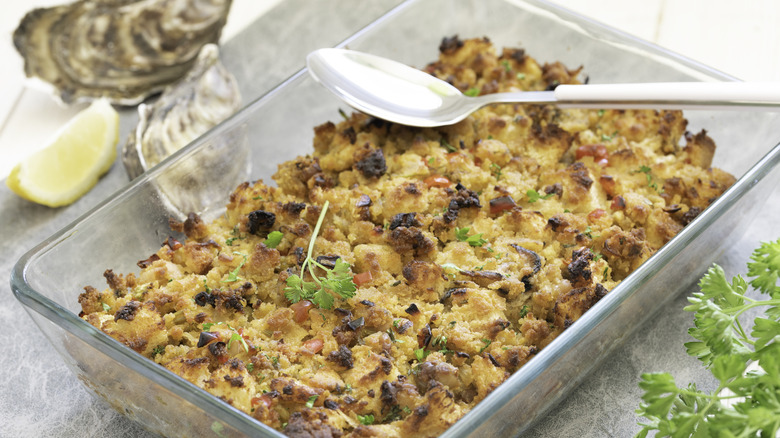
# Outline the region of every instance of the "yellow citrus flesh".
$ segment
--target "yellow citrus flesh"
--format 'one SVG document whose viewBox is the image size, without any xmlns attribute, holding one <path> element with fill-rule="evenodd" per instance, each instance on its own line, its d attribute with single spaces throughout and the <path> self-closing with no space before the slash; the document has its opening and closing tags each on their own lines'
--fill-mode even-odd
<svg viewBox="0 0 780 438">
<path fill-rule="evenodd" d="M 116 157 L 116 146 L 118 141 L 119 121 L 118 114 L 106 100 L 98 100 L 72 118 L 51 144 L 45 148 L 33 154 L 15 166 L 6 181 L 7 186 L 21 197 L 34 202 L 51 207 L 58 207 L 70 204 L 88 192 L 97 182 L 99 178 L 110 169 Z"/>
</svg>

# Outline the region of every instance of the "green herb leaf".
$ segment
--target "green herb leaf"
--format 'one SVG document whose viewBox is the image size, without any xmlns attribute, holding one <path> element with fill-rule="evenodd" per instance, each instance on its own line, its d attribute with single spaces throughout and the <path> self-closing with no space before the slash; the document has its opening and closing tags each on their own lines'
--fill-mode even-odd
<svg viewBox="0 0 780 438">
<path fill-rule="evenodd" d="M 644 393 L 637 413 L 648 419 L 637 436 L 646 436 L 654 431 L 660 436 L 775 436 L 780 428 L 780 405 L 777 401 L 780 393 L 780 314 L 777 310 L 780 305 L 780 288 L 776 280 L 780 270 L 780 241 L 765 243 L 753 253 L 748 268 L 749 282 L 739 275 L 728 281 L 722 268 L 714 264 L 699 283 L 700 290 L 691 296 L 685 310 L 694 313 L 694 326 L 688 332 L 697 340 L 685 344 L 688 354 L 700 359 L 719 384 L 711 394 L 700 391 L 692 384 L 685 388 L 678 387 L 670 375 L 665 373 L 645 374 L 639 384 Z M 755 317 L 750 335 L 745 331 L 739 317 L 747 311 L 757 307 L 767 307 L 766 317 Z M 758 300 L 745 296 L 751 286 L 768 295 L 770 299 Z M 749 362 L 757 362 L 760 370 L 746 372 Z"/>
<path fill-rule="evenodd" d="M 313 258 L 314 245 L 329 205 L 327 200 L 322 209 L 310 241 L 307 256 L 301 266 L 301 275 L 295 274 L 288 277 L 286 281 L 285 296 L 290 302 L 295 303 L 306 298 L 319 307 L 325 309 L 332 308 L 335 300 L 332 293 L 343 299 L 347 299 L 353 297 L 357 288 L 353 280 L 353 276 L 350 272 L 350 265 L 339 258 L 332 269 L 322 265 Z M 302 276 L 308 272 L 313 281 L 305 281 Z M 324 277 L 317 275 L 317 269 L 326 272 Z"/>
<path fill-rule="evenodd" d="M 221 281 L 223 283 L 233 282 L 238 281 L 238 275 L 240 271 L 243 267 L 247 261 L 247 255 L 239 252 L 232 252 L 236 255 L 241 255 L 243 258 L 238 267 L 237 267 L 232 271 L 229 274 L 227 278 Z"/>
<path fill-rule="evenodd" d="M 445 148 L 448 152 L 457 152 L 457 149 L 449 143 L 446 139 L 442 138 L 440 140 L 440 145 Z"/>
<path fill-rule="evenodd" d="M 103 311 L 110 314 L 111 308 L 108 304 L 104 303 L 100 303 L 102 304 Z"/>
<path fill-rule="evenodd" d="M 366 415 L 357 415 L 358 420 L 361 424 L 366 425 L 370 425 L 374 423 L 374 418 L 373 414 L 368 414 Z"/>
<path fill-rule="evenodd" d="M 491 172 L 495 177 L 497 181 L 501 179 L 502 173 L 502 167 L 495 163 L 491 163 L 490 166 Z"/>
<path fill-rule="evenodd" d="M 464 93 L 466 96 L 475 97 L 479 95 L 480 93 L 480 89 L 476 87 L 473 87 L 464 92 Z"/>
<path fill-rule="evenodd" d="M 237 332 L 233 332 L 230 339 L 228 340 L 227 347 L 229 349 L 231 345 L 234 341 L 240 342 L 244 350 L 244 351 L 249 352 L 249 348 L 248 345 L 242 336 Z"/>
<path fill-rule="evenodd" d="M 508 60 L 502 60 L 501 63 L 507 73 L 510 73 L 512 70 L 511 66 Z"/>
<path fill-rule="evenodd" d="M 548 199 L 553 196 L 554 196 L 555 193 L 550 193 L 543 195 L 542 195 L 535 190 L 531 189 L 526 192 L 526 196 L 528 197 L 528 203 L 532 203 L 536 202 L 540 200 L 544 200 Z"/>
<path fill-rule="evenodd" d="M 476 234 L 469 236 L 468 233 L 470 229 L 468 226 L 463 228 L 456 228 L 456 240 L 463 242 L 467 242 L 470 246 L 475 247 L 480 247 L 489 241 L 482 239 L 482 233 Z"/>
<path fill-rule="evenodd" d="M 315 403 L 319 396 L 318 395 L 314 395 L 310 397 L 309 396 L 308 400 L 305 405 L 308 408 L 313 408 Z"/>
<path fill-rule="evenodd" d="M 281 241 L 283 237 L 283 233 L 279 231 L 271 231 L 268 235 L 264 242 L 265 245 L 270 248 L 276 248 Z"/>
<path fill-rule="evenodd" d="M 528 305 L 524 305 L 521 310 L 519 317 L 522 318 L 526 317 L 529 311 L 530 310 Z"/>
<path fill-rule="evenodd" d="M 482 339 L 481 341 L 485 344 L 479 351 L 479 353 L 481 353 L 485 350 L 492 344 L 492 340 L 488 339 Z"/>
</svg>

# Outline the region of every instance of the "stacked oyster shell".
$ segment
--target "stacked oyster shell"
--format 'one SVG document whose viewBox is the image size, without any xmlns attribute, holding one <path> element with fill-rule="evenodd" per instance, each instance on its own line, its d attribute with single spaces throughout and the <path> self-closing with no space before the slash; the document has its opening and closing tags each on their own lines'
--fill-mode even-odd
<svg viewBox="0 0 780 438">
<path fill-rule="evenodd" d="M 130 134 L 122 154 L 123 163 L 131 180 L 149 169 L 234 113 L 241 105 L 241 97 L 235 80 L 219 61 L 217 45 L 210 44 L 203 47 L 194 66 L 181 80 L 166 88 L 154 104 L 139 104 L 139 121 L 135 129 Z M 244 126 L 239 126 L 211 139 L 208 145 L 198 148 L 197 152 L 182 159 L 157 178 L 161 196 L 180 217 L 190 212 L 202 213 L 216 199 L 221 199 L 249 175 L 249 150 Z"/>
<path fill-rule="evenodd" d="M 241 98 L 235 79 L 219 61 L 219 52 L 216 45 L 210 44 L 203 47 L 194 66 L 181 80 L 168 87 L 153 104 L 139 104 L 139 123 L 130 135 L 123 151 L 123 161 L 130 178 L 134 178 L 164 159 L 234 113 L 241 106 Z"/>
<path fill-rule="evenodd" d="M 115 104 L 134 105 L 179 79 L 190 69 L 202 47 L 209 43 L 217 43 L 229 12 L 232 0 L 82 0 L 67 5 L 32 10 L 23 19 L 13 35 L 14 45 L 23 57 L 26 76 L 38 78 L 54 87 L 56 98 L 67 104 L 105 97 Z"/>
</svg>

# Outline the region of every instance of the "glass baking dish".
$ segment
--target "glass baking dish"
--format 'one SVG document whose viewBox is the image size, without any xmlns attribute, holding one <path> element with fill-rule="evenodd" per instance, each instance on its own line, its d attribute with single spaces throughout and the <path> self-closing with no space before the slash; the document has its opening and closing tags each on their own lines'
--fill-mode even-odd
<svg viewBox="0 0 780 438">
<path fill-rule="evenodd" d="M 222 213 L 230 191 L 246 178 L 269 181 L 278 163 L 311 152 L 312 127 L 339 118 L 338 110 L 344 106 L 302 71 L 160 164 L 22 257 L 13 270 L 11 281 L 13 291 L 71 369 L 89 390 L 151 431 L 167 436 L 283 436 L 201 389 L 148 360 L 81 320 L 77 298 L 85 285 L 102 285 L 105 268 L 124 273 L 137 271 L 136 262 L 157 249 L 170 232 L 168 217 L 184 218 L 182 211 L 197 211 L 208 220 Z M 779 114 L 700 110 L 686 114 L 692 133 L 705 128 L 718 145 L 714 164 L 740 177 L 737 183 L 685 229 L 560 336 L 446 432 L 445 436 L 506 436 L 522 432 L 586 378 L 591 370 L 668 300 L 695 281 L 711 262 L 738 239 L 780 178 Z M 570 67 L 582 66 L 591 83 L 734 80 L 729 76 L 549 4 L 532 0 L 409 0 L 340 45 L 377 54 L 420 67 L 435 58 L 441 37 L 458 34 L 462 38 L 487 36 L 499 47 L 521 47 L 542 63 L 559 60 Z"/>
</svg>

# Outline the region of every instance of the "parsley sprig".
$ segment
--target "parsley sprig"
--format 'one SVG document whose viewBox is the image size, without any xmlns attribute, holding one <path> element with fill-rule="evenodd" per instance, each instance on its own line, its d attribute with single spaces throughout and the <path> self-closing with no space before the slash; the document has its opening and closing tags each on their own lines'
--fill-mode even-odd
<svg viewBox="0 0 780 438">
<path fill-rule="evenodd" d="M 548 199 L 553 196 L 554 196 L 555 193 L 550 193 L 543 195 L 542 195 L 534 189 L 531 189 L 526 192 L 526 196 L 528 197 L 528 203 L 532 203 L 536 202 L 540 200 L 544 200 Z"/>
<path fill-rule="evenodd" d="M 330 291 L 344 299 L 353 297 L 357 288 L 350 273 L 350 265 L 339 258 L 335 261 L 335 265 L 331 270 L 315 260 L 312 256 L 316 240 L 329 205 L 329 201 L 325 201 L 310 241 L 306 258 L 301 266 L 300 275 L 295 274 L 288 277 L 286 281 L 285 295 L 287 299 L 294 303 L 304 299 L 309 300 L 320 308 L 329 309 L 333 307 L 334 297 Z M 319 277 L 316 271 L 317 267 L 325 272 L 325 277 Z M 304 277 L 307 270 L 311 277 L 312 281 L 305 281 Z"/>
<path fill-rule="evenodd" d="M 637 414 L 649 419 L 637 436 L 644 437 L 652 431 L 657 431 L 657 436 L 758 436 L 775 437 L 780 429 L 780 287 L 777 282 L 780 271 L 780 241 L 764 243 L 754 251 L 748 264 L 748 280 L 739 275 L 728 281 L 722 268 L 715 264 L 699 282 L 700 291 L 689 298 L 690 305 L 684 309 L 694 313 L 694 326 L 688 331 L 697 341 L 686 343 L 687 353 L 700 359 L 720 384 L 712 393 L 701 392 L 692 384 L 684 388 L 677 387 L 672 376 L 667 373 L 644 374 L 638 386 L 645 391 Z M 754 318 L 752 331 L 748 334 L 739 319 L 747 310 L 766 306 L 765 317 Z M 767 295 L 769 299 L 754 299 L 745 295 L 751 287 Z M 749 370 L 747 365 L 752 362 L 758 365 L 757 370 Z"/>
<path fill-rule="evenodd" d="M 240 252 L 234 251 L 233 254 L 242 256 L 243 260 L 238 264 L 240 265 L 230 272 L 227 278 L 221 281 L 222 283 L 233 282 L 238 281 L 239 277 L 239 273 L 247 261 L 247 255 Z"/>
<path fill-rule="evenodd" d="M 470 246 L 475 247 L 480 247 L 486 243 L 488 243 L 488 241 L 482 238 L 483 233 L 475 234 L 469 236 L 468 233 L 470 231 L 470 227 L 466 227 L 462 228 L 456 228 L 456 240 L 463 242 L 467 242 Z"/>
<path fill-rule="evenodd" d="M 651 188 L 659 192 L 660 192 L 657 182 L 654 179 L 651 168 L 645 165 L 641 165 L 637 170 L 630 171 L 631 174 L 642 173 L 646 176 L 647 185 Z"/>
</svg>

